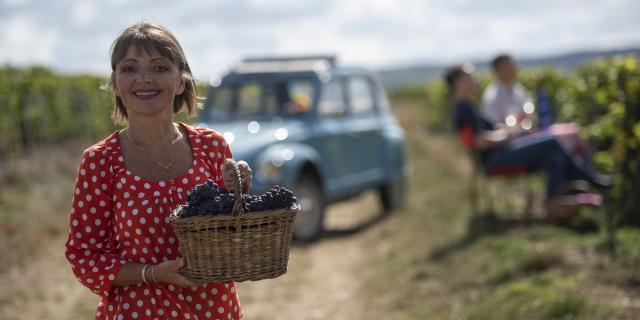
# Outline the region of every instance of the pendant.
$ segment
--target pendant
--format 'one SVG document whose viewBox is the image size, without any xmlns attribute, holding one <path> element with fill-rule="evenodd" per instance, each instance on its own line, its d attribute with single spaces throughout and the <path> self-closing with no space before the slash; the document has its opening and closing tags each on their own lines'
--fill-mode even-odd
<svg viewBox="0 0 640 320">
<path fill-rule="evenodd" d="M 172 166 L 172 163 L 167 164 L 169 165 L 164 166 L 165 171 L 168 172 L 169 172 Z"/>
</svg>

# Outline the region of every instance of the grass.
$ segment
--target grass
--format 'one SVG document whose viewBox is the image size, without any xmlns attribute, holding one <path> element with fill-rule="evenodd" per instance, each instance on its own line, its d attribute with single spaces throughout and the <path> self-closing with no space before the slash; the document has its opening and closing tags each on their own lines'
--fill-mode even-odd
<svg viewBox="0 0 640 320">
<path fill-rule="evenodd" d="M 419 126 L 407 128 L 413 169 L 410 194 L 407 206 L 370 238 L 394 237 L 394 242 L 372 250 L 373 260 L 386 261 L 366 271 L 366 279 L 360 290 L 370 301 L 368 319 L 380 319 L 388 317 L 396 319 L 585 319 L 632 318 L 638 311 L 637 277 L 640 264 L 640 231 L 635 228 L 621 230 L 619 234 L 619 253 L 616 258 L 599 249 L 606 236 L 597 227 L 602 222 L 601 212 L 587 212 L 571 226 L 563 228 L 550 225 L 538 220 L 533 222 L 501 213 L 494 215 L 471 216 L 465 194 L 468 173 L 464 153 L 456 147 L 456 141 L 446 134 L 430 133 Z M 414 106 L 404 106 L 400 110 L 401 123 L 409 117 L 419 118 L 421 110 Z M 621 297 L 636 301 L 635 305 L 621 303 Z M 618 275 L 623 267 L 628 269 L 622 279 Z"/>
<path fill-rule="evenodd" d="M 0 273 L 15 265 L 24 263 L 30 256 L 37 254 L 38 248 L 52 239 L 66 233 L 68 225 L 67 219 L 71 205 L 73 181 L 82 150 L 78 143 L 72 143 L 54 148 L 45 148 L 34 150 L 26 157 L 8 162 L 0 173 L 0 254 L 6 263 L 0 264 Z"/>
<path fill-rule="evenodd" d="M 416 104 L 397 104 L 396 111 L 408 135 L 411 178 L 407 204 L 380 223 L 357 236 L 358 250 L 365 250 L 362 260 L 357 262 L 359 273 L 346 276 L 357 278 L 353 283 L 357 298 L 351 301 L 362 305 L 362 319 L 585 319 L 632 318 L 640 312 L 640 230 L 633 228 L 620 229 L 617 235 L 616 252 L 602 251 L 605 234 L 597 228 L 603 221 L 600 211 L 588 211 L 569 229 L 546 224 L 542 220 L 526 221 L 515 215 L 498 214 L 477 216 L 471 215 L 467 200 L 467 178 L 470 174 L 468 159 L 449 134 L 427 132 L 418 120 L 424 117 L 424 110 Z M 53 150 L 37 151 L 28 157 L 7 165 L 0 176 L 0 253 L 3 257 L 0 274 L 12 266 L 27 263 L 44 243 L 65 236 L 67 228 L 72 186 L 82 147 L 70 145 Z M 290 293 L 303 295 L 314 288 L 305 285 L 306 274 L 302 273 L 281 280 L 295 290 Z M 73 306 L 75 315 L 92 315 L 95 296 Z M 354 246 L 354 240 L 346 236 L 344 246 Z M 311 261 L 303 261 L 301 267 L 312 269 Z M 245 300 L 247 304 L 260 302 Z"/>
<path fill-rule="evenodd" d="M 559 272 L 547 272 L 511 282 L 496 289 L 480 299 L 476 305 L 470 307 L 467 313 L 468 319 L 478 320 L 485 319 L 603 319 L 611 315 L 612 307 L 603 303 L 591 302 L 580 294 L 578 280 L 564 275 Z"/>
</svg>

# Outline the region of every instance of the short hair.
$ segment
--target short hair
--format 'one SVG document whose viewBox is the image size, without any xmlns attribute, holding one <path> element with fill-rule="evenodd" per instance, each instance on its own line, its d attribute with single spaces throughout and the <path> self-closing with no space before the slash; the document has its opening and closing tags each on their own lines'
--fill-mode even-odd
<svg viewBox="0 0 640 320">
<path fill-rule="evenodd" d="M 455 88 L 455 84 L 458 79 L 464 75 L 471 74 L 474 68 L 472 64 L 468 63 L 456 65 L 450 67 L 446 69 L 444 77 L 447 84 L 451 93 Z"/>
<path fill-rule="evenodd" d="M 106 87 L 112 87 L 117 64 L 123 60 L 131 46 L 137 47 L 138 51 L 144 50 L 150 54 L 155 52 L 177 65 L 185 81 L 185 87 L 183 92 L 175 97 L 174 101 L 173 112 L 179 114 L 185 107 L 188 114 L 192 115 L 200 105 L 200 99 L 197 95 L 195 82 L 184 52 L 174 35 L 166 28 L 158 24 L 151 22 L 143 21 L 135 24 L 125 29 L 122 33 L 113 43 L 111 49 L 111 61 L 112 75 Z M 112 98 L 114 105 L 114 109 L 112 117 L 116 123 L 124 122 L 127 118 L 127 110 L 123 103 L 121 98 L 117 96 L 116 92 L 112 90 Z"/>
<path fill-rule="evenodd" d="M 502 64 L 508 61 L 513 60 L 513 58 L 511 55 L 507 54 L 500 54 L 494 58 L 491 62 L 492 69 L 495 70 Z"/>
</svg>

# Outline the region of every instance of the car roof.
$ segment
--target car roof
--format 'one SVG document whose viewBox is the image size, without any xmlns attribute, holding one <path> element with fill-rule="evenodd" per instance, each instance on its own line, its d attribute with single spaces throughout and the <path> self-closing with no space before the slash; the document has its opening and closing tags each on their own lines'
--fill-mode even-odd
<svg viewBox="0 0 640 320">
<path fill-rule="evenodd" d="M 336 56 L 324 55 L 315 55 L 311 56 L 266 57 L 257 57 L 244 59 L 241 63 L 232 68 L 225 76 L 225 80 L 240 80 L 245 78 L 302 77 L 324 78 L 336 76 L 357 75 L 372 75 L 372 72 L 363 68 L 338 66 Z"/>
</svg>

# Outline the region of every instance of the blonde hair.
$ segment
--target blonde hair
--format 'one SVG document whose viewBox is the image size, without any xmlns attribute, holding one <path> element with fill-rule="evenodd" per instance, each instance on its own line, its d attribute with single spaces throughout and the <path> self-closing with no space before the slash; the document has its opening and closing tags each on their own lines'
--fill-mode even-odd
<svg viewBox="0 0 640 320">
<path fill-rule="evenodd" d="M 151 22 L 143 21 L 135 24 L 125 29 L 122 33 L 113 43 L 111 49 L 111 64 L 112 72 L 110 80 L 105 87 L 112 88 L 114 80 L 114 74 L 118 63 L 123 60 L 131 46 L 135 46 L 139 53 L 143 50 L 150 54 L 155 52 L 177 65 L 185 82 L 185 87 L 183 92 L 175 97 L 173 110 L 174 114 L 186 109 L 188 114 L 192 116 L 201 105 L 200 101 L 202 99 L 196 95 L 196 85 L 191 71 L 182 48 L 173 34 L 166 28 L 158 24 Z M 117 96 L 116 92 L 112 89 L 112 98 L 114 105 L 114 109 L 112 117 L 116 123 L 121 123 L 126 121 L 127 117 L 127 110 L 123 103 L 121 98 Z"/>
</svg>

